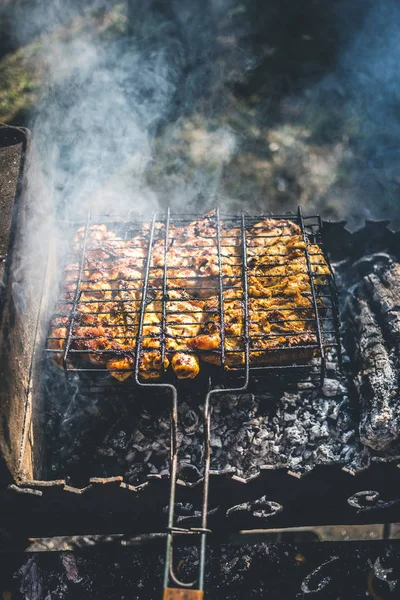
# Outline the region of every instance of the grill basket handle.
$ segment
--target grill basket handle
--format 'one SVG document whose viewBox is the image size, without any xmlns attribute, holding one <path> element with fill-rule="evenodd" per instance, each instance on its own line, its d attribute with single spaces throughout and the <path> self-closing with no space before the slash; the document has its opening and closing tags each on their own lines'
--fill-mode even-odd
<svg viewBox="0 0 400 600">
<path fill-rule="evenodd" d="M 163 600 L 204 600 L 204 591 L 199 590 L 174 588 L 164 588 Z"/>
</svg>

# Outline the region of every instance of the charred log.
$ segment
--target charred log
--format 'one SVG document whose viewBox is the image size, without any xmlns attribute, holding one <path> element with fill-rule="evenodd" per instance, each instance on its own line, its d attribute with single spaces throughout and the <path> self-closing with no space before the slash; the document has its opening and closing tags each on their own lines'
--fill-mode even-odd
<svg viewBox="0 0 400 600">
<path fill-rule="evenodd" d="M 345 314 L 350 324 L 351 341 L 352 351 L 356 366 L 355 383 L 359 395 L 360 407 L 360 436 L 363 443 L 376 450 L 387 449 L 400 435 L 400 399 L 399 395 L 400 339 L 400 264 L 392 263 L 385 267 L 377 269 L 372 273 L 365 276 L 355 289 L 346 304 Z"/>
</svg>

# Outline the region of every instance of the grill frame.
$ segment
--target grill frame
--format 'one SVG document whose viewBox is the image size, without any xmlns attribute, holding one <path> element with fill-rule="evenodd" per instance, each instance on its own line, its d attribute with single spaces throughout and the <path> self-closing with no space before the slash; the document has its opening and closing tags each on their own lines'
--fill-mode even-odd
<svg viewBox="0 0 400 600">
<path fill-rule="evenodd" d="M 64 479 L 46 479 L 40 476 L 40 464 L 34 462 L 36 472 L 10 470 L 10 480 L 15 482 L 8 488 L 0 490 L 1 514 L 8 516 L 2 524 L 5 531 L 18 532 L 19 536 L 29 535 L 35 537 L 80 533 L 103 533 L 111 531 L 125 531 L 135 533 L 146 531 L 160 531 L 165 519 L 160 510 L 168 501 L 169 482 L 161 475 L 149 476 L 145 482 L 135 486 L 124 481 L 123 477 L 89 478 L 76 488 Z M 397 461 L 393 456 L 393 462 L 386 462 L 381 458 L 372 456 L 370 467 L 352 473 L 340 464 L 328 465 L 316 465 L 312 471 L 300 478 L 293 476 L 284 465 L 272 468 L 266 465 L 255 475 L 247 479 L 235 475 L 233 471 L 211 471 L 211 507 L 215 506 L 216 499 L 225 498 L 222 508 L 258 497 L 268 489 L 268 496 L 284 505 L 284 512 L 271 516 L 268 522 L 270 526 L 292 527 L 319 524 L 360 524 L 400 521 L 399 504 L 360 511 L 348 505 L 347 498 L 362 490 L 378 490 L 385 501 L 400 498 Z M 324 222 L 322 233 L 325 247 L 334 262 L 345 261 L 349 267 L 361 257 L 369 253 L 386 251 L 400 257 L 400 232 L 388 227 L 389 221 L 369 221 L 354 234 L 347 230 L 345 222 Z M 190 483 L 178 479 L 178 500 L 194 502 L 198 496 L 200 482 Z M 212 520 L 212 530 L 220 537 L 227 528 L 221 515 Z M 248 530 L 249 524 L 241 523 L 236 527 Z"/>
<path fill-rule="evenodd" d="M 166 503 L 168 482 L 162 475 L 151 475 L 140 485 L 129 485 L 121 476 L 104 478 L 88 478 L 76 488 L 64 479 L 46 479 L 37 472 L 41 465 L 34 462 L 36 474 L 29 471 L 10 469 L 10 479 L 16 483 L 0 499 L 5 508 L 2 514 L 9 516 L 15 530 L 29 531 L 32 536 L 55 535 L 65 532 L 101 532 L 125 529 L 133 531 L 143 531 L 143 527 L 151 529 L 153 521 L 144 525 L 146 512 L 142 507 L 151 505 L 151 498 L 155 499 L 161 492 Z M 284 466 L 262 466 L 257 474 L 246 479 L 238 476 L 232 471 L 211 471 L 212 487 L 219 498 L 222 493 L 237 503 L 245 501 L 250 497 L 258 497 L 267 487 L 271 497 L 282 503 L 285 509 L 282 516 L 278 515 L 271 518 L 271 523 L 277 523 L 283 527 L 333 523 L 364 524 L 383 519 L 387 522 L 400 522 L 399 503 L 392 508 L 358 512 L 347 505 L 347 497 L 361 490 L 380 490 L 382 498 L 391 499 L 400 495 L 393 487 L 393 483 L 398 481 L 398 456 L 386 459 L 372 455 L 370 465 L 364 469 L 353 472 L 339 464 L 330 465 L 316 465 L 313 470 L 302 477 L 295 476 Z M 345 261 L 344 269 L 350 268 L 355 261 L 369 253 L 386 251 L 396 257 L 400 257 L 400 232 L 388 227 L 389 221 L 369 221 L 360 229 L 353 233 L 347 230 L 345 222 L 323 222 L 323 233 L 324 245 L 335 263 Z M 178 485 L 185 498 L 189 493 L 191 500 L 197 497 L 199 482 L 191 483 L 178 480 Z M 129 519 L 133 501 L 136 507 L 135 511 L 139 516 L 136 524 L 132 528 Z M 105 512 L 96 509 L 101 506 Z"/>
<path fill-rule="evenodd" d="M 4 532 L 10 532 L 25 539 L 26 535 L 38 536 L 80 532 L 138 531 L 155 526 L 147 511 L 139 512 L 139 504 L 144 505 L 160 491 L 152 489 L 152 483 L 148 481 L 142 486 L 129 486 L 119 477 L 104 479 L 92 478 L 83 489 L 72 488 L 65 480 L 43 481 L 28 479 L 9 465 L 11 477 L 19 483 L 5 490 L 5 478 L 0 490 L 0 504 L 3 517 L 1 525 Z M 285 467 L 267 472 L 247 481 L 227 477 L 224 496 L 232 502 L 240 502 L 252 495 L 253 486 L 258 486 L 259 491 L 268 489 L 269 497 L 279 499 L 289 510 L 289 514 L 271 516 L 271 524 L 279 523 L 284 527 L 291 523 L 362 523 L 400 521 L 398 495 L 400 496 L 397 464 L 379 464 L 376 460 L 369 468 L 355 477 L 344 472 L 338 464 L 332 469 L 327 466 L 317 466 L 313 472 L 299 481 L 293 477 L 288 476 Z M 325 223 L 325 238 L 331 252 L 335 253 L 337 259 L 354 259 L 369 251 L 388 250 L 400 256 L 400 235 L 387 227 L 388 221 L 380 223 L 368 222 L 366 227 L 353 234 L 346 230 L 343 224 Z M 392 502 L 382 506 L 378 504 L 369 510 L 359 510 L 346 502 L 346 494 L 355 493 L 361 489 L 377 489 L 381 491 L 381 497 Z M 321 482 L 331 482 L 332 489 L 322 499 Z M 128 520 L 137 510 L 139 514 L 135 522 Z M 214 477 L 221 485 L 224 475 L 218 473 L 219 477 Z M 238 497 L 229 496 L 234 486 Z M 303 508 L 304 515 L 299 518 L 299 505 Z M 217 521 L 212 529 L 218 531 Z M 246 526 L 241 522 L 238 528 Z M 293 502 L 294 495 L 298 506 Z M 16 246 L 21 247 L 18 239 Z M 254 496 L 260 496 L 255 490 Z"/>
</svg>

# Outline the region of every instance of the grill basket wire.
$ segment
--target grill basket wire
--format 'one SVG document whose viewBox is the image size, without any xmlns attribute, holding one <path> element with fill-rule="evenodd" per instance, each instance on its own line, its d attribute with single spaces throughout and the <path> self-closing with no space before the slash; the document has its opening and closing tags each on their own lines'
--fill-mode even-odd
<svg viewBox="0 0 400 600">
<path fill-rule="evenodd" d="M 61 349 L 51 348 L 53 337 L 49 337 L 46 349 L 50 355 L 61 354 L 64 371 L 107 372 L 107 367 L 89 366 L 80 360 L 84 354 L 108 356 L 111 350 L 76 349 L 74 342 L 79 339 L 75 334 L 75 326 L 79 321 L 79 310 L 82 303 L 93 304 L 93 299 L 82 300 L 82 293 L 91 274 L 87 255 L 90 250 L 89 230 L 93 224 L 109 223 L 126 239 L 143 230 L 147 233 L 143 238 L 146 250 L 138 280 L 125 282 L 124 290 L 129 297 L 128 303 L 135 305 L 135 311 L 125 311 L 134 317 L 133 333 L 131 338 L 134 351 L 120 353 L 129 356 L 136 384 L 141 387 L 163 390 L 168 393 L 171 401 L 170 488 L 164 585 L 165 590 L 171 590 L 169 584 L 188 590 L 203 590 L 206 554 L 208 499 L 211 451 L 210 442 L 212 401 L 220 394 L 245 391 L 248 387 L 251 373 L 276 376 L 286 384 L 292 379 L 301 382 L 310 381 L 314 384 L 322 384 L 325 375 L 327 350 L 334 346 L 340 362 L 339 316 L 333 275 L 321 275 L 314 267 L 321 260 L 321 254 L 312 252 L 311 245 L 321 246 L 321 221 L 319 216 L 303 217 L 300 206 L 296 214 L 251 217 L 243 212 L 240 216 L 222 215 L 217 208 L 209 218 L 216 235 L 210 242 L 210 248 L 216 249 L 218 269 L 217 286 L 211 281 L 213 292 L 218 299 L 219 348 L 217 352 L 220 367 L 214 374 L 224 373 L 224 379 L 214 378 L 211 367 L 208 390 L 205 396 L 203 414 L 204 436 L 203 493 L 200 527 L 187 529 L 175 527 L 175 501 L 178 466 L 178 392 L 175 383 L 166 376 L 158 383 L 144 381 L 140 372 L 141 357 L 148 351 L 145 346 L 152 334 L 145 333 L 147 309 L 155 294 L 162 293 L 161 309 L 157 315 L 160 322 L 157 337 L 161 366 L 171 350 L 168 346 L 168 325 L 171 325 L 169 303 L 170 281 L 173 277 L 175 290 L 185 291 L 188 277 L 172 275 L 175 266 L 168 264 L 168 250 L 175 242 L 171 229 L 187 225 L 193 221 L 194 215 L 171 215 L 169 208 L 164 215 L 154 213 L 151 222 L 128 218 L 123 219 L 108 215 L 92 215 L 89 211 L 84 227 L 79 259 L 74 280 L 75 289 L 67 294 L 59 304 L 60 316 L 68 316 L 68 330 Z M 252 352 L 257 350 L 257 340 L 249 332 L 251 313 L 249 306 L 248 253 L 251 246 L 248 236 L 249 229 L 264 218 L 291 221 L 299 225 L 305 246 L 304 253 L 309 283 L 310 311 L 305 319 L 300 309 L 290 308 L 291 314 L 300 311 L 298 321 L 308 321 L 315 338 L 310 360 L 310 345 L 305 346 L 307 359 L 282 360 L 280 364 L 252 365 Z M 238 349 L 230 349 L 225 327 L 225 312 L 227 291 L 233 287 L 223 272 L 223 263 L 227 256 L 224 248 L 232 243 L 229 229 L 237 231 L 236 242 L 239 274 L 234 280 L 241 290 L 240 299 L 243 323 Z M 199 565 L 198 578 L 191 582 L 182 582 L 176 574 L 173 565 L 173 544 L 175 535 L 199 535 Z M 155 267 L 152 258 L 155 242 L 163 241 L 164 256 L 161 279 L 154 285 L 153 272 L 161 267 Z M 101 294 L 112 294 L 114 290 L 111 284 L 109 289 L 102 289 Z M 239 361 L 231 360 L 233 354 L 241 355 Z M 277 266 L 283 267 L 289 264 L 279 260 Z M 199 297 L 205 289 L 204 285 L 199 285 Z M 131 291 L 137 294 L 137 300 L 132 300 Z M 192 274 L 190 283 L 192 294 L 194 289 Z M 101 303 L 116 302 L 101 298 Z M 182 279 L 182 285 L 176 285 L 177 279 Z M 98 315 L 98 311 L 88 312 L 84 313 Z M 107 259 L 112 263 L 114 256 Z M 191 353 L 185 347 L 184 353 Z M 285 348 L 279 350 L 285 355 Z"/>
<path fill-rule="evenodd" d="M 212 363 L 219 364 L 224 375 L 245 375 L 245 346 L 250 345 L 250 371 L 255 374 L 283 375 L 287 381 L 288 370 L 295 381 L 311 381 L 320 385 L 325 375 L 327 349 L 333 345 L 339 353 L 338 312 L 333 277 L 316 272 L 315 268 L 321 260 L 321 255 L 310 250 L 310 244 L 321 246 L 321 223 L 319 217 L 303 217 L 300 209 L 296 215 L 267 216 L 268 219 L 291 221 L 299 225 L 305 245 L 304 256 L 311 291 L 301 294 L 310 298 L 310 311 L 304 316 L 304 308 L 288 303 L 288 308 L 280 307 L 279 312 L 283 314 L 288 311 L 288 319 L 272 317 L 275 324 L 285 326 L 285 332 L 250 333 L 250 340 L 245 339 L 244 326 L 242 333 L 233 335 L 225 332 L 225 311 L 232 297 L 226 297 L 228 289 L 240 288 L 243 297 L 235 299 L 243 305 L 248 305 L 249 293 L 242 288 L 243 274 L 248 268 L 238 256 L 229 254 L 224 250 L 233 244 L 229 228 L 236 228 L 235 244 L 239 253 L 242 242 L 241 227 L 248 229 L 265 217 L 251 217 L 246 215 L 244 225 L 240 216 L 220 215 L 218 210 L 209 220 L 215 231 L 215 239 L 210 240 L 209 249 L 217 251 L 218 275 L 206 288 L 210 277 L 174 274 L 183 268 L 168 264 L 168 248 L 188 253 L 193 248 L 187 244 L 180 249 L 173 235 L 169 235 L 171 223 L 176 228 L 193 222 L 193 217 L 182 215 L 171 217 L 169 210 L 165 215 L 154 215 L 153 245 L 150 249 L 150 223 L 138 220 L 134 222 L 122 221 L 113 216 L 88 214 L 84 228 L 79 260 L 69 271 L 74 290 L 64 292 L 64 298 L 57 304 L 55 315 L 68 318 L 66 337 L 57 337 L 53 335 L 48 338 L 47 351 L 60 357 L 66 371 L 108 372 L 105 362 L 110 355 L 129 358 L 132 365 L 118 370 L 132 372 L 138 345 L 140 345 L 142 357 L 154 352 L 155 344 L 159 346 L 161 372 L 167 352 L 169 356 L 182 351 L 186 354 L 213 355 Z M 150 256 L 149 279 L 146 286 L 146 317 L 153 316 L 159 323 L 154 332 L 147 333 L 149 321 L 139 334 L 138 319 L 140 314 L 143 274 L 116 283 L 111 280 L 108 288 L 103 286 L 98 292 L 90 288 L 98 269 L 87 256 L 92 249 L 89 237 L 90 226 L 102 223 L 108 224 L 121 234 L 130 237 L 138 233 L 145 222 L 147 231 L 142 240 L 150 255 L 155 241 L 164 241 L 164 265 L 160 267 L 153 265 Z M 85 335 L 78 336 L 80 313 L 84 312 L 85 317 L 107 315 L 107 307 L 117 304 L 125 318 L 122 349 L 84 348 L 86 340 L 96 342 L 96 334 L 85 324 Z M 177 312 L 186 317 L 185 326 L 198 325 L 195 314 L 202 313 L 217 321 L 220 339 L 219 348 L 206 353 L 186 346 L 183 350 L 174 350 L 168 342 L 175 336 L 183 345 L 190 336 L 177 333 L 178 322 L 172 320 Z M 281 344 L 278 352 L 263 349 L 263 342 L 273 341 L 283 335 L 288 340 L 299 333 L 290 329 L 290 322 L 302 323 L 315 338 L 313 343 L 289 345 Z M 173 301 L 169 296 L 172 286 L 176 292 L 189 290 L 201 308 L 172 309 Z M 277 255 L 277 262 L 268 266 L 283 269 L 282 273 L 256 275 L 260 280 L 272 277 L 283 282 L 287 276 L 284 270 L 288 265 L 283 255 Z M 207 307 L 204 296 L 208 288 L 218 299 L 218 309 Z M 224 260 L 239 259 L 239 263 L 231 265 L 236 269 L 234 277 L 224 274 Z M 108 323 L 107 329 L 117 328 L 117 335 L 112 338 L 118 342 L 121 338 L 121 323 Z M 253 359 L 257 354 L 266 357 L 270 352 L 271 364 L 263 364 Z M 162 308 L 148 308 L 151 301 L 158 295 Z M 111 254 L 101 262 L 111 268 L 115 257 Z M 143 269 L 147 258 L 137 259 L 140 263 L 138 268 Z M 86 359 L 98 357 L 97 364 L 93 365 Z M 169 373 L 163 371 L 162 379 L 167 381 Z M 263 314 L 273 313 L 273 309 L 265 308 Z M 120 291 L 117 302 L 111 295 Z M 248 250 L 253 246 L 244 236 Z M 50 342 L 61 342 L 57 348 Z M 168 331 L 168 326 L 174 330 L 173 336 Z M 264 255 L 270 258 L 267 248 Z M 174 286 L 168 283 L 173 278 Z M 94 305 L 96 310 L 87 310 Z M 202 251 L 208 247 L 202 244 Z"/>
</svg>

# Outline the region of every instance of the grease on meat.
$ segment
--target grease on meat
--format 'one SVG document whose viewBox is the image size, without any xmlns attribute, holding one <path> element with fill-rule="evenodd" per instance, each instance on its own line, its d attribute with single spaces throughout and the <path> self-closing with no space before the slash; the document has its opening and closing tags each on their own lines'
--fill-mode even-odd
<svg viewBox="0 0 400 600">
<path fill-rule="evenodd" d="M 150 257 L 148 291 L 145 307 L 138 375 L 147 380 L 158 380 L 170 366 L 179 379 L 193 379 L 199 374 L 201 361 L 221 365 L 221 325 L 224 330 L 225 367 L 232 368 L 245 364 L 245 341 L 242 230 L 221 223 L 218 249 L 216 216 L 211 212 L 181 228 L 171 224 L 167 241 L 164 223 L 156 223 L 154 244 Z M 266 218 L 246 231 L 250 360 L 252 365 L 278 364 L 296 358 L 311 358 L 316 344 L 308 267 L 306 257 L 306 243 L 314 276 L 324 278 L 331 272 L 320 248 L 304 239 L 300 228 L 291 221 Z M 103 225 L 91 225 L 87 233 L 85 259 L 71 335 L 69 361 L 81 360 L 98 368 L 107 368 L 112 376 L 122 381 L 131 376 L 134 370 L 145 264 L 147 259 L 149 224 L 145 224 L 137 234 L 129 239 L 124 239 Z M 79 264 L 75 261 L 65 267 L 60 300 L 52 320 L 49 347 L 59 352 L 53 356 L 57 365 L 62 366 L 78 279 Z M 79 228 L 71 246 L 78 257 L 82 249 L 85 228 Z M 220 324 L 220 270 L 223 284 L 222 310 L 225 320 Z M 164 275 L 167 283 L 167 297 L 163 296 Z"/>
</svg>

